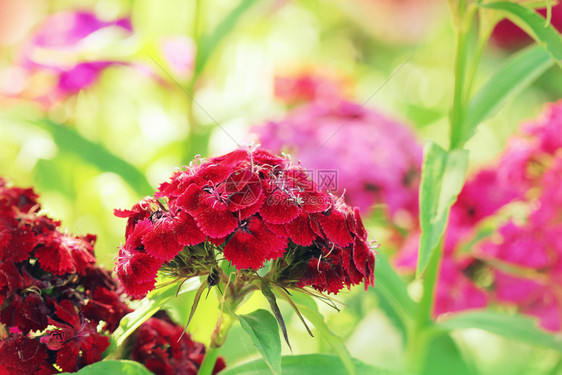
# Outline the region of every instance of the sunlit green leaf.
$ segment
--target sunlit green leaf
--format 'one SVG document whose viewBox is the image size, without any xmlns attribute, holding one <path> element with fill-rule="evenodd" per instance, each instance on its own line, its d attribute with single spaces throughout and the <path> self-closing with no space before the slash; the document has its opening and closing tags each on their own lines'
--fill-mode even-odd
<svg viewBox="0 0 562 375">
<path fill-rule="evenodd" d="M 134 311 L 122 318 L 119 326 L 113 334 L 112 338 L 118 346 L 122 345 L 126 338 L 134 332 L 137 328 L 165 305 L 167 301 L 178 293 L 178 283 L 174 283 L 163 287 L 158 288 L 153 291 L 145 298 L 140 306 Z M 201 283 L 198 278 L 193 278 L 182 284 L 179 294 L 196 290 L 200 287 Z"/>
<path fill-rule="evenodd" d="M 392 268 L 385 257 L 381 254 L 376 254 L 376 284 L 374 289 L 378 295 L 389 303 L 389 304 L 402 319 L 412 319 L 415 314 L 416 304 L 410 297 L 407 291 L 405 282 L 396 273 Z"/>
<path fill-rule="evenodd" d="M 439 328 L 450 330 L 459 329 L 478 328 L 504 337 L 508 339 L 524 342 L 531 344 L 550 348 L 562 352 L 562 341 L 558 335 L 548 333 L 537 326 L 537 321 L 529 317 L 518 315 L 510 315 L 489 311 L 472 312 L 460 313 L 438 324 Z"/>
<path fill-rule="evenodd" d="M 291 297 L 294 303 L 298 308 L 301 314 L 312 323 L 316 329 L 318 335 L 328 343 L 339 357 L 348 375 L 357 374 L 355 366 L 351 356 L 344 343 L 343 339 L 332 332 L 327 325 L 314 300 L 308 295 L 301 293 L 293 293 Z"/>
<path fill-rule="evenodd" d="M 422 174 L 420 188 L 420 217 L 422 234 L 420 241 L 417 269 L 417 276 L 421 275 L 427 266 L 432 255 L 441 240 L 445 230 L 451 205 L 455 202 L 457 196 L 462 188 L 468 163 L 468 151 L 458 149 L 447 152 L 435 143 L 429 142 L 424 149 L 424 159 L 422 167 Z"/>
<path fill-rule="evenodd" d="M 145 196 L 153 193 L 154 189 L 151 187 L 144 174 L 131 164 L 115 155 L 109 151 L 103 146 L 87 139 L 80 135 L 77 131 L 70 127 L 55 123 L 47 119 L 32 122 L 32 123 L 46 130 L 50 133 L 58 147 L 74 154 L 86 162 L 96 166 L 101 170 L 115 173 L 121 177 L 126 182 L 141 196 Z"/>
<path fill-rule="evenodd" d="M 263 309 L 259 309 L 247 315 L 237 315 L 241 325 L 244 330 L 250 337 L 267 364 L 270 370 L 275 374 L 281 374 L 281 343 L 277 321 L 271 313 Z"/>
<path fill-rule="evenodd" d="M 556 63 L 554 61 L 544 49 L 539 46 L 533 46 L 512 56 L 502 68 L 488 80 L 469 102 L 466 116 L 465 131 L 463 138 L 465 141 L 470 138 L 479 124 L 483 121 L 492 116 L 505 105 L 508 100 L 512 99 L 533 83 L 536 79 L 550 67 Z"/>
<path fill-rule="evenodd" d="M 222 40 L 224 38 L 232 31 L 239 21 L 242 15 L 254 5 L 260 1 L 257 0 L 242 0 L 219 24 L 211 33 L 203 37 L 200 42 L 199 49 L 197 52 L 196 57 L 194 72 L 195 75 L 199 75 L 202 71 L 211 55 Z"/>
<path fill-rule="evenodd" d="M 334 355 L 320 354 L 310 354 L 306 355 L 283 356 L 282 361 L 282 375 L 344 375 L 348 372 L 338 357 Z M 262 359 L 258 359 L 235 366 L 228 367 L 219 374 L 223 375 L 269 375 L 270 373 L 268 366 Z M 383 369 L 368 365 L 354 358 L 353 362 L 357 370 L 357 375 L 408 375 L 404 372 Z"/>
<path fill-rule="evenodd" d="M 72 374 L 89 375 L 108 375 L 112 374 L 129 375 L 152 375 L 153 373 L 147 369 L 139 362 L 127 360 L 110 360 L 99 362 L 89 365 Z M 64 373 L 60 375 L 66 375 L 71 373 Z"/>
</svg>

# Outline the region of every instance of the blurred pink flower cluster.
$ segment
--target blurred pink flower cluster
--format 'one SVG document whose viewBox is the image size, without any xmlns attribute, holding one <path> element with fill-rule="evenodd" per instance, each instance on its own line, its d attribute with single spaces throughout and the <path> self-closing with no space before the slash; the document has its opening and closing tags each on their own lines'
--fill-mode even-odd
<svg viewBox="0 0 562 375">
<path fill-rule="evenodd" d="M 318 184 L 325 189 L 338 194 L 344 194 L 344 198 L 350 205 L 357 206 L 365 213 L 371 212 L 374 204 L 383 204 L 386 212 L 392 219 L 405 218 L 410 225 L 417 220 L 418 208 L 417 194 L 422 156 L 422 150 L 413 133 L 407 126 L 386 117 L 376 111 L 333 95 L 327 101 L 325 95 L 309 94 L 309 102 L 293 109 L 281 121 L 271 121 L 253 129 L 263 147 L 278 152 L 287 152 L 307 166 Z M 303 82 L 316 82 L 319 77 L 312 77 L 308 80 L 304 78 L 295 79 L 294 89 L 300 94 L 304 89 L 296 83 Z M 328 84 L 315 83 L 313 87 L 333 87 Z"/>
<path fill-rule="evenodd" d="M 135 33 L 129 16 L 112 20 L 103 20 L 90 10 L 58 12 L 50 15 L 34 28 L 20 48 L 20 52 L 13 66 L 6 69 L 0 76 L 0 91 L 4 96 L 30 99 L 42 104 L 46 108 L 95 84 L 106 69 L 116 66 L 131 66 L 142 74 L 152 76 L 159 82 L 161 72 L 155 68 L 132 58 L 137 48 L 130 39 Z M 166 65 L 178 79 L 187 79 L 191 74 L 194 61 L 195 47 L 191 38 L 170 36 L 157 41 L 160 54 Z M 123 45 L 128 45 L 129 51 L 124 51 Z M 122 43 L 121 47 L 114 47 L 118 43 Z"/>
<path fill-rule="evenodd" d="M 520 134 L 511 138 L 506 149 L 497 163 L 476 173 L 466 184 L 452 209 L 444 243 L 444 254 L 439 277 L 434 311 L 436 315 L 494 304 L 506 304 L 518 306 L 519 311 L 538 317 L 543 328 L 555 331 L 562 329 L 562 245 L 562 195 L 560 188 L 562 181 L 562 101 L 548 106 L 540 118 L 522 126 Z M 404 270 L 413 270 L 416 266 L 419 232 L 409 237 L 397 258 L 397 265 Z"/>
</svg>

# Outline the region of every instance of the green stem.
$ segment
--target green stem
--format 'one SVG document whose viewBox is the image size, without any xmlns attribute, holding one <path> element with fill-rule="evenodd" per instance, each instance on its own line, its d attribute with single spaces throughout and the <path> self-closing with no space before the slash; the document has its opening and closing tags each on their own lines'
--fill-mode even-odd
<svg viewBox="0 0 562 375">
<path fill-rule="evenodd" d="M 217 348 L 209 347 L 204 358 L 200 368 L 198 372 L 198 375 L 211 375 L 215 366 L 216 361 L 218 356 L 218 353 L 220 348 Z"/>
<path fill-rule="evenodd" d="M 429 344 L 432 338 L 432 318 L 431 318 L 433 306 L 435 287 L 439 272 L 439 268 L 442 252 L 442 246 L 441 242 L 433 252 L 423 276 L 423 293 L 418 308 L 418 310 L 410 336 L 410 340 L 407 349 L 407 361 L 409 370 L 416 372 L 420 370 L 423 364 Z"/>
<path fill-rule="evenodd" d="M 458 148 L 462 146 L 462 131 L 464 112 L 463 104 L 464 102 L 463 98 L 464 82 L 466 63 L 466 34 L 460 30 L 457 30 L 457 41 L 455 54 L 454 83 L 453 103 L 450 116 L 450 131 L 451 135 L 450 144 L 450 149 Z"/>
</svg>

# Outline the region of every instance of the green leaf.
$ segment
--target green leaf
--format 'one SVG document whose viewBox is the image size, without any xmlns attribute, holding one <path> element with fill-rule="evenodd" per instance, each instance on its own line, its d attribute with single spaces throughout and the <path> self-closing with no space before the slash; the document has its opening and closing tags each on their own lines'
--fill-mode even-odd
<svg viewBox="0 0 562 375">
<path fill-rule="evenodd" d="M 511 57 L 499 72 L 492 76 L 474 96 L 468 104 L 468 109 L 466 115 L 465 132 L 463 136 L 464 141 L 468 140 L 472 135 L 479 124 L 483 121 L 492 116 L 509 101 L 529 86 L 549 68 L 555 63 L 554 61 L 544 49 L 535 45 L 518 53 Z"/>
<path fill-rule="evenodd" d="M 306 354 L 308 355 L 282 356 L 282 371 L 283 375 L 344 375 L 348 372 L 338 357 L 334 355 L 322 354 Z M 258 359 L 235 366 L 228 367 L 219 374 L 221 375 L 265 375 L 270 373 L 266 363 L 262 359 Z M 383 369 L 368 365 L 354 358 L 353 363 L 357 370 L 357 375 L 408 375 L 404 372 Z"/>
<path fill-rule="evenodd" d="M 316 329 L 319 335 L 330 344 L 332 348 L 339 357 L 343 366 L 346 370 L 348 375 L 353 375 L 357 374 L 356 368 L 351 356 L 344 343 L 343 339 L 332 332 L 326 324 L 322 315 L 319 311 L 315 301 L 310 296 L 300 292 L 296 292 L 290 297 L 299 310 L 301 314 L 309 320 Z"/>
<path fill-rule="evenodd" d="M 374 289 L 377 294 L 386 301 L 403 320 L 407 320 L 412 319 L 415 314 L 416 308 L 416 304 L 410 297 L 407 291 L 406 285 L 400 277 L 392 268 L 385 257 L 379 253 L 376 257 L 376 284 Z"/>
<path fill-rule="evenodd" d="M 137 328 L 165 305 L 168 300 L 178 294 L 177 286 L 179 282 L 158 288 L 151 292 L 142 302 L 139 308 L 123 317 L 119 326 L 112 335 L 112 340 L 114 340 L 117 346 L 121 346 L 127 337 L 133 333 Z M 198 278 L 193 278 L 182 284 L 179 294 L 196 290 L 200 287 L 201 283 Z"/>
<path fill-rule="evenodd" d="M 521 315 L 511 315 L 503 314 L 491 311 L 477 311 L 457 314 L 450 318 L 439 323 L 436 328 L 449 330 L 475 328 L 481 329 L 493 333 L 511 340 L 515 340 L 539 346 L 547 347 L 562 352 L 562 341 L 559 337 L 542 330 L 538 327 L 535 319 Z"/>
<path fill-rule="evenodd" d="M 194 70 L 194 75 L 199 75 L 203 70 L 210 56 L 222 40 L 232 31 L 239 21 L 242 15 L 254 5 L 259 2 L 256 0 L 242 0 L 216 27 L 210 34 L 203 37 L 198 46 Z"/>
<path fill-rule="evenodd" d="M 540 14 L 529 8 L 513 2 L 495 2 L 491 3 L 484 3 L 478 4 L 482 7 L 506 12 L 509 19 L 524 30 L 536 40 L 538 44 L 542 46 L 552 57 L 556 61 L 560 62 L 562 59 L 562 38 L 559 32 L 551 25 L 545 25 L 545 20 Z"/>
<path fill-rule="evenodd" d="M 272 291 L 270 284 L 263 278 L 261 281 L 261 289 L 262 293 L 266 298 L 279 325 L 282 331 L 284 339 L 290 349 L 292 350 L 289 340 L 285 322 L 280 310 L 277 304 L 275 295 Z"/>
<path fill-rule="evenodd" d="M 29 122 L 48 131 L 59 148 L 72 153 L 80 158 L 84 161 L 93 165 L 104 171 L 116 173 L 136 191 L 141 196 L 145 196 L 152 193 L 154 190 L 149 183 L 144 174 L 131 164 L 115 155 L 109 151 L 103 146 L 85 138 L 74 129 L 65 125 L 59 124 L 46 119 Z"/>
<path fill-rule="evenodd" d="M 277 321 L 271 313 L 263 309 L 259 309 L 247 315 L 237 315 L 241 325 L 245 332 L 249 335 L 264 359 L 272 373 L 281 375 L 281 343 Z"/>
<path fill-rule="evenodd" d="M 72 374 L 89 375 L 107 375 L 111 374 L 130 375 L 152 375 L 153 373 L 147 369 L 139 362 L 128 360 L 110 360 L 106 361 L 102 361 L 89 365 Z M 72 373 L 64 373 L 60 375 L 67 375 Z"/>
<path fill-rule="evenodd" d="M 425 146 L 420 189 L 420 217 L 422 234 L 420 241 L 417 269 L 417 277 L 421 275 L 426 268 L 433 253 L 440 242 L 445 230 L 451 205 L 455 202 L 457 196 L 462 188 L 468 163 L 468 151 L 457 149 L 447 152 L 435 143 L 430 142 Z"/>
<path fill-rule="evenodd" d="M 449 335 L 444 335 L 436 338 L 430 342 L 427 355 L 421 373 L 425 375 L 444 374 L 467 375 L 471 375 L 475 374 L 475 371 L 471 365 L 467 362 L 453 339 Z"/>
</svg>

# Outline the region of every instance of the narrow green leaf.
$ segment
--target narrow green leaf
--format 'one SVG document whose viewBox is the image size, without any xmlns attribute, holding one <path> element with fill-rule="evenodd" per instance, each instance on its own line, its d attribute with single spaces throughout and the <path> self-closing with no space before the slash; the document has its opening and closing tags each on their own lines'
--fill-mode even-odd
<svg viewBox="0 0 562 375">
<path fill-rule="evenodd" d="M 254 5 L 260 1 L 254 0 L 242 0 L 216 27 L 210 34 L 203 37 L 199 44 L 195 62 L 194 73 L 195 75 L 199 75 L 203 70 L 210 56 L 224 38 L 232 31 L 239 21 L 242 15 Z"/>
<path fill-rule="evenodd" d="M 332 348 L 339 357 L 348 375 L 353 375 L 357 374 L 357 370 L 350 354 L 346 347 L 342 338 L 334 334 L 325 323 L 324 318 L 319 311 L 315 301 L 310 296 L 296 291 L 291 298 L 303 316 L 307 318 L 314 326 L 321 337 L 329 343 Z"/>
<path fill-rule="evenodd" d="M 154 290 L 143 301 L 139 308 L 123 317 L 119 326 L 112 335 L 112 338 L 118 346 L 122 345 L 126 338 L 134 332 L 137 328 L 165 305 L 168 300 L 177 294 L 177 287 L 178 283 L 174 283 Z M 192 278 L 183 284 L 180 290 L 179 294 L 185 293 L 198 289 L 201 283 L 198 278 Z"/>
<path fill-rule="evenodd" d="M 245 332 L 249 335 L 264 359 L 272 373 L 281 375 L 281 342 L 277 322 L 274 316 L 269 312 L 263 309 L 259 309 L 247 315 L 237 315 L 241 325 Z"/>
<path fill-rule="evenodd" d="M 64 150 L 72 153 L 80 158 L 84 161 L 93 165 L 104 171 L 116 173 L 136 191 L 141 196 L 145 196 L 152 193 L 154 190 L 149 183 L 144 174 L 131 164 L 110 152 L 103 146 L 85 138 L 72 128 L 64 125 L 58 124 L 47 119 L 43 119 L 38 121 L 29 121 L 35 125 L 46 130 L 50 133 L 58 147 Z"/>
<path fill-rule="evenodd" d="M 322 354 L 308 354 L 306 355 L 282 356 L 282 371 L 283 375 L 344 375 L 348 372 L 338 357 L 334 355 Z M 219 374 L 221 375 L 265 375 L 269 374 L 269 370 L 264 360 L 260 359 L 233 366 L 228 367 Z M 398 371 L 383 369 L 368 365 L 356 359 L 352 359 L 357 371 L 357 375 L 407 375 L 407 373 Z"/>
<path fill-rule="evenodd" d="M 559 32 L 550 24 L 545 24 L 545 20 L 540 14 L 529 8 L 513 2 L 505 2 L 482 3 L 478 4 L 482 7 L 506 12 L 508 18 L 532 36 L 552 57 L 556 61 L 560 63 L 562 60 L 562 38 Z"/>
<path fill-rule="evenodd" d="M 535 319 L 521 315 L 510 315 L 489 311 L 477 311 L 457 314 L 448 319 L 441 322 L 436 326 L 439 328 L 449 330 L 475 328 L 482 329 L 506 338 L 540 346 L 547 347 L 562 352 L 562 340 L 558 335 L 550 334 L 542 330 L 538 327 Z"/>
<path fill-rule="evenodd" d="M 477 126 L 483 121 L 497 113 L 508 101 L 516 96 L 529 86 L 549 68 L 556 63 L 543 48 L 535 45 L 518 53 L 511 57 L 499 72 L 492 76 L 474 96 L 468 104 L 468 109 L 466 115 L 465 132 L 462 139 L 466 141 L 472 136 Z"/>
<path fill-rule="evenodd" d="M 153 373 L 147 369 L 139 362 L 128 360 L 110 360 L 106 361 L 102 361 L 89 365 L 72 374 L 89 375 L 107 375 L 111 374 L 132 375 L 152 375 Z M 72 373 L 63 373 L 60 375 L 68 375 Z"/>
<path fill-rule="evenodd" d="M 376 254 L 376 284 L 374 289 L 377 294 L 387 302 L 402 319 L 403 321 L 412 319 L 415 314 L 416 309 L 416 305 L 407 292 L 407 288 L 405 283 L 389 264 L 387 259 L 381 254 Z"/>
<path fill-rule="evenodd" d="M 420 241 L 417 269 L 417 277 L 421 275 L 427 266 L 432 255 L 441 240 L 445 230 L 451 205 L 455 202 L 457 196 L 462 188 L 468 163 L 468 151 L 457 149 L 447 152 L 435 143 L 430 142 L 425 146 L 420 189 L 420 217 L 422 234 Z"/>
<path fill-rule="evenodd" d="M 200 298 L 203 292 L 207 287 L 208 286 L 208 282 L 206 279 L 198 288 L 193 301 L 188 319 L 184 330 L 186 330 L 190 323 L 194 315 L 200 300 Z M 179 294 L 179 289 L 178 292 Z"/>
<path fill-rule="evenodd" d="M 276 298 L 273 292 L 272 292 L 270 284 L 263 278 L 261 284 L 261 289 L 262 293 L 268 301 L 274 315 L 282 331 L 284 339 L 290 349 L 292 350 L 289 340 L 285 322 L 276 301 Z"/>
</svg>

